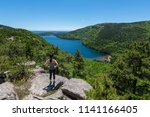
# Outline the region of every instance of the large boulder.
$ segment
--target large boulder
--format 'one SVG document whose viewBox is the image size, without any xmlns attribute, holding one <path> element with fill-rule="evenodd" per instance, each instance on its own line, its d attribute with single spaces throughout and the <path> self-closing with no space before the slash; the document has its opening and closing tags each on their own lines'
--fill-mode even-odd
<svg viewBox="0 0 150 117">
<path fill-rule="evenodd" d="M 59 76 L 56 75 L 55 84 L 54 82 L 50 84 L 49 75 L 50 74 L 41 74 L 39 75 L 32 80 L 30 84 L 31 85 L 29 89 L 29 90 L 31 93 L 32 94 L 42 96 L 46 94 L 47 94 L 47 92 L 55 89 L 59 89 L 59 87 L 60 87 L 69 79 Z"/>
<path fill-rule="evenodd" d="M 17 100 L 18 98 L 17 94 L 15 90 L 15 86 L 11 83 L 7 82 L 0 84 L 0 100 Z"/>
<path fill-rule="evenodd" d="M 63 93 L 68 96 L 72 98 L 73 99 L 85 99 L 86 97 L 86 96 L 85 92 L 91 90 L 92 88 L 92 86 L 83 80 L 81 79 L 71 78 L 71 79 L 64 83 L 64 84 L 62 88 Z"/>
</svg>

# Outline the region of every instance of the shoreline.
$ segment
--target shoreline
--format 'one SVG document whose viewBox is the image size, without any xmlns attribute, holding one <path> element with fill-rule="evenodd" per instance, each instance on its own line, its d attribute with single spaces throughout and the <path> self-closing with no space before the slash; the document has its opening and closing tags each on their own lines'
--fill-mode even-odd
<svg viewBox="0 0 150 117">
<path fill-rule="evenodd" d="M 102 50 L 100 51 L 94 48 L 89 46 L 86 44 L 84 44 L 82 40 L 83 39 L 79 39 L 73 38 L 75 39 L 69 38 L 62 38 L 56 35 L 53 36 L 57 36 L 55 37 L 66 40 L 80 40 L 82 42 L 82 46 L 83 45 L 88 48 L 92 49 L 97 52 L 102 54 L 102 58 L 103 57 L 107 55 L 111 55 L 111 52 L 108 52 L 108 50 Z M 100 56 L 99 58 L 101 58 Z"/>
<path fill-rule="evenodd" d="M 83 42 L 79 39 L 74 40 L 76 39 L 69 39 L 61 38 L 55 35 L 47 35 L 45 36 L 41 36 L 42 38 L 55 37 L 62 40 L 75 41 L 80 41 L 81 45 L 82 46 L 86 47 L 86 48 L 91 50 L 93 54 L 94 55 L 94 53 L 97 53 L 97 56 L 83 56 L 84 54 L 82 56 L 86 59 L 95 60 L 101 58 L 106 55 L 104 52 L 101 52 L 87 46 L 88 45 L 83 44 Z M 84 53 L 87 52 L 85 49 Z M 69 50 L 65 50 L 68 52 L 69 52 Z M 54 46 L 56 45 L 54 44 L 53 44 Z M 49 41 L 49 43 L 50 43 L 50 42 Z M 75 47 L 74 46 L 74 48 L 75 48 Z M 82 53 L 82 50 L 81 51 Z M 73 55 L 73 54 L 72 53 L 72 55 Z"/>
</svg>

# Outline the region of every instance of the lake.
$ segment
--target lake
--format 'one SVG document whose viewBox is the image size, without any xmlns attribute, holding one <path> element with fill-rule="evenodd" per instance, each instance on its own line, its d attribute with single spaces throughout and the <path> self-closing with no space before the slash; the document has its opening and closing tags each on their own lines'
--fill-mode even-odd
<svg viewBox="0 0 150 117">
<path fill-rule="evenodd" d="M 64 51 L 68 51 L 69 53 L 73 54 L 78 50 L 80 50 L 81 55 L 86 58 L 89 59 L 94 59 L 98 58 L 102 56 L 102 53 L 100 53 L 83 45 L 81 41 L 79 40 L 72 40 L 62 39 L 55 36 L 42 36 L 45 40 L 54 45 L 58 47 L 62 50 Z"/>
</svg>

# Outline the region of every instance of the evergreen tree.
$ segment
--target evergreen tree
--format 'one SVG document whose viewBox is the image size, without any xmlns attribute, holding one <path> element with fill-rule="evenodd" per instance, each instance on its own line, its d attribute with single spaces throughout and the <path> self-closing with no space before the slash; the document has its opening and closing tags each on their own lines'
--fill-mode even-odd
<svg viewBox="0 0 150 117">
<path fill-rule="evenodd" d="M 33 60 L 34 56 L 34 49 L 30 42 L 27 42 L 26 46 L 25 50 L 26 48 L 26 58 L 31 59 L 29 60 Z"/>
<path fill-rule="evenodd" d="M 112 79 L 116 88 L 117 88 L 119 94 L 124 95 L 128 94 L 128 99 L 150 99 L 150 76 L 150 43 L 148 42 L 136 42 L 130 46 L 128 50 L 124 51 L 124 54 L 116 60 L 114 64 L 113 63 L 113 68 L 112 72 L 110 76 Z"/>
<path fill-rule="evenodd" d="M 79 50 L 77 50 L 74 56 L 74 73 L 75 71 L 74 75 L 77 74 L 75 75 L 80 76 L 83 74 L 81 73 L 84 68 L 84 60 L 82 56 L 81 55 Z"/>
<path fill-rule="evenodd" d="M 64 64 L 60 64 L 59 67 L 59 75 L 64 76 L 68 78 L 70 78 L 70 74 L 68 69 Z"/>
</svg>

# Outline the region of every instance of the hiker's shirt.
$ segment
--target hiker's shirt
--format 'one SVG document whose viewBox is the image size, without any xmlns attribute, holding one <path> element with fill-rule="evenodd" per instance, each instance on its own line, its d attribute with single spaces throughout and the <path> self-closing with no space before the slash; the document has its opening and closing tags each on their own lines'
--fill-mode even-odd
<svg viewBox="0 0 150 117">
<path fill-rule="evenodd" d="M 48 62 L 50 63 L 49 68 L 51 70 L 55 70 L 56 68 L 56 64 L 57 66 L 56 61 L 57 60 L 52 59 L 52 62 Z"/>
</svg>

